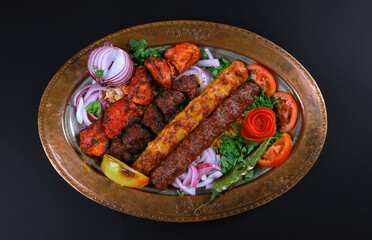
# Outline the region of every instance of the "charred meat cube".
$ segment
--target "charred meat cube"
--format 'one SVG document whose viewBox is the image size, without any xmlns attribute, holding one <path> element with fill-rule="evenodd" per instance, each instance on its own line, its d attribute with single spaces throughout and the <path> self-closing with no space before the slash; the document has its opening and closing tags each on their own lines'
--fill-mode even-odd
<svg viewBox="0 0 372 240">
<path fill-rule="evenodd" d="M 155 133 L 159 131 L 164 128 L 165 124 L 166 124 L 164 120 L 163 116 L 159 111 L 154 103 L 150 103 L 146 108 L 144 113 L 143 118 L 141 123 L 149 127 Z"/>
<path fill-rule="evenodd" d="M 145 105 L 149 104 L 151 101 L 151 79 L 145 67 L 144 66 L 140 66 L 136 68 L 136 69 L 130 83 L 129 88 L 130 98 L 131 96 L 132 101 L 138 104 Z"/>
<path fill-rule="evenodd" d="M 126 162 L 130 162 L 132 154 L 137 154 L 141 152 L 146 146 L 148 142 L 149 142 L 155 138 L 155 134 L 146 129 L 142 124 L 138 123 L 123 131 L 123 137 L 111 140 L 110 148 L 106 153 L 120 160 Z"/>
<path fill-rule="evenodd" d="M 180 106 L 184 103 L 185 103 L 186 99 L 183 93 L 177 90 L 165 90 L 155 99 L 155 103 L 156 103 L 159 109 L 164 116 L 164 121 L 168 122 L 176 112 Z"/>
<path fill-rule="evenodd" d="M 106 133 L 109 138 L 113 138 L 119 135 L 123 129 L 130 126 L 139 121 L 139 119 L 136 105 L 130 100 L 128 96 L 124 96 L 124 97 L 107 108 L 104 114 L 103 124 L 105 128 Z"/>
<path fill-rule="evenodd" d="M 122 143 L 122 139 L 120 138 L 115 138 L 117 139 L 110 140 L 110 147 L 107 152 L 107 154 L 112 156 L 120 160 L 125 162 L 129 162 L 131 158 L 131 155 L 126 148 L 126 146 Z"/>
<path fill-rule="evenodd" d="M 195 75 L 190 75 L 188 76 L 184 76 L 180 78 L 173 81 L 173 85 L 172 88 L 176 90 L 180 91 L 186 95 L 187 101 L 191 101 L 194 97 L 195 98 L 197 91 L 198 83 L 197 79 Z"/>
<path fill-rule="evenodd" d="M 172 85 L 172 81 L 175 79 L 177 72 L 173 66 L 165 59 L 161 57 L 149 57 L 145 60 L 144 64 L 150 72 L 156 83 L 160 84 L 165 87 L 170 89 Z"/>
<path fill-rule="evenodd" d="M 109 140 L 105 132 L 105 129 L 102 121 L 101 120 L 97 120 L 90 125 L 85 129 L 81 131 L 80 136 L 80 145 L 79 149 L 83 152 L 89 155 L 96 156 L 100 157 L 103 156 L 109 144 Z"/>
<path fill-rule="evenodd" d="M 169 60 L 177 69 L 179 73 L 183 73 L 185 71 L 191 66 L 195 64 L 195 63 L 199 61 L 201 55 L 197 45 L 190 43 L 181 43 L 166 49 L 164 54 L 165 58 Z"/>
<path fill-rule="evenodd" d="M 138 123 L 126 129 L 123 134 L 122 141 L 123 143 L 131 154 L 137 154 L 141 152 L 146 146 L 147 143 L 151 141 L 155 138 L 155 134 L 151 132 L 142 126 L 142 124 Z"/>
</svg>

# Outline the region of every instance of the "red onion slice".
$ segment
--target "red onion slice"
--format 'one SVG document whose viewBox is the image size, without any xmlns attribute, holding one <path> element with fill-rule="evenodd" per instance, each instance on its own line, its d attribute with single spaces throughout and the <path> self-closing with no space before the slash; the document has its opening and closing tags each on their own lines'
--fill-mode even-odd
<svg viewBox="0 0 372 240">
<path fill-rule="evenodd" d="M 199 175 L 197 169 L 194 165 L 190 164 L 190 168 L 192 172 L 191 186 L 195 188 L 197 184 Z"/>
<path fill-rule="evenodd" d="M 83 123 L 83 111 L 85 111 L 84 107 L 83 109 L 84 103 L 83 98 L 80 98 L 79 105 L 78 103 L 76 114 L 76 118 L 78 123 L 81 124 Z"/>
<path fill-rule="evenodd" d="M 208 59 L 206 60 L 199 60 L 195 65 L 195 66 L 204 67 L 219 67 L 220 65 L 220 63 L 218 59 Z"/>
<path fill-rule="evenodd" d="M 213 56 L 208 48 L 204 48 L 204 49 L 207 54 L 209 59 L 214 59 Z"/>
<path fill-rule="evenodd" d="M 189 165 L 187 174 L 183 182 L 184 185 L 189 185 L 191 183 L 192 177 L 192 172 L 190 167 Z"/>
</svg>

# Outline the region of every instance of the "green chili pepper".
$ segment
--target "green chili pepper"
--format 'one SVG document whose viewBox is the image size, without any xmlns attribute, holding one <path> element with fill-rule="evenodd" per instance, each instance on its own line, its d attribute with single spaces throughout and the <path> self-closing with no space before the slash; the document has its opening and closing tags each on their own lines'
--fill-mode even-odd
<svg viewBox="0 0 372 240">
<path fill-rule="evenodd" d="M 212 194 L 210 200 L 199 207 L 195 211 L 203 207 L 212 201 L 217 197 L 223 192 L 231 188 L 238 182 L 243 179 L 243 178 L 256 164 L 268 147 L 271 140 L 276 137 L 272 137 L 264 140 L 258 148 L 249 156 L 242 162 L 234 166 L 231 171 L 227 173 L 224 177 L 215 181 L 212 188 Z"/>
</svg>

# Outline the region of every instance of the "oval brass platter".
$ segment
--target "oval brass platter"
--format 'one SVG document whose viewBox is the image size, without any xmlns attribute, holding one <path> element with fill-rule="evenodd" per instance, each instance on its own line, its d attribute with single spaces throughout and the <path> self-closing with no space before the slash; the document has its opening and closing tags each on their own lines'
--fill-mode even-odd
<svg viewBox="0 0 372 240">
<path fill-rule="evenodd" d="M 209 22 L 183 20 L 151 23 L 125 29 L 97 41 L 80 51 L 62 66 L 49 83 L 43 95 L 40 103 L 38 124 L 40 137 L 46 153 L 56 171 L 74 188 L 89 198 L 101 204 L 121 212 L 139 217 L 162 221 L 177 222 L 185 222 L 211 220 L 231 216 L 255 208 L 272 200 L 289 190 L 306 174 L 316 161 L 324 144 L 327 128 L 327 115 L 324 101 L 320 91 L 314 80 L 304 67 L 289 54 L 273 43 L 249 31 L 231 26 Z M 174 190 L 170 190 L 160 193 L 153 188 L 133 189 L 123 187 L 108 179 L 91 164 L 86 164 L 83 155 L 76 147 L 76 142 L 71 135 L 75 132 L 71 111 L 71 96 L 81 85 L 90 81 L 87 73 L 86 64 L 89 52 L 96 47 L 102 45 L 104 41 L 110 41 L 124 50 L 129 50 L 128 43 L 130 39 L 138 40 L 144 38 L 150 46 L 174 44 L 188 41 L 210 47 L 214 53 L 241 60 L 247 64 L 256 62 L 264 66 L 271 71 L 279 84 L 279 88 L 292 93 L 295 98 L 299 108 L 299 120 L 295 129 L 289 133 L 294 139 L 294 144 L 290 157 L 280 167 L 267 169 L 263 171 L 250 182 L 236 187 L 199 211 L 193 211 L 199 206 L 210 198 L 209 192 L 200 192 L 195 196 L 188 196 L 180 197 L 174 194 Z"/>
</svg>

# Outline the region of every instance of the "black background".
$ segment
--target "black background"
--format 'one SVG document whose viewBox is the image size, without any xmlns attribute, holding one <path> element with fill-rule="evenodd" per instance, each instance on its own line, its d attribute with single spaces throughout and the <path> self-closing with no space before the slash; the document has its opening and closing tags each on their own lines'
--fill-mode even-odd
<svg viewBox="0 0 372 240">
<path fill-rule="evenodd" d="M 211 1 L 207 3 L 178 1 L 161 2 L 127 1 L 115 1 L 60 2 L 12 1 L 2 7 L 1 20 L 2 40 L 1 63 L 1 112 L 0 209 L 0 239 L 147 239 L 152 238 L 175 239 L 235 239 L 239 237 L 261 239 L 316 239 L 359 239 L 370 232 L 372 211 L 371 202 L 371 127 L 372 107 L 370 95 L 372 84 L 370 69 L 372 65 L 372 1 Z M 44 90 L 50 80 L 62 65 L 76 53 L 98 39 L 127 27 L 157 21 L 180 19 L 202 20 L 222 23 L 247 29 L 272 41 L 290 53 L 312 74 L 323 94 L 328 111 L 328 134 L 322 153 L 310 172 L 289 192 L 261 207 L 229 218 L 206 222 L 192 223 L 163 223 L 125 215 L 93 202 L 75 190 L 57 174 L 46 157 L 38 136 L 37 121 L 39 103 Z"/>
</svg>

